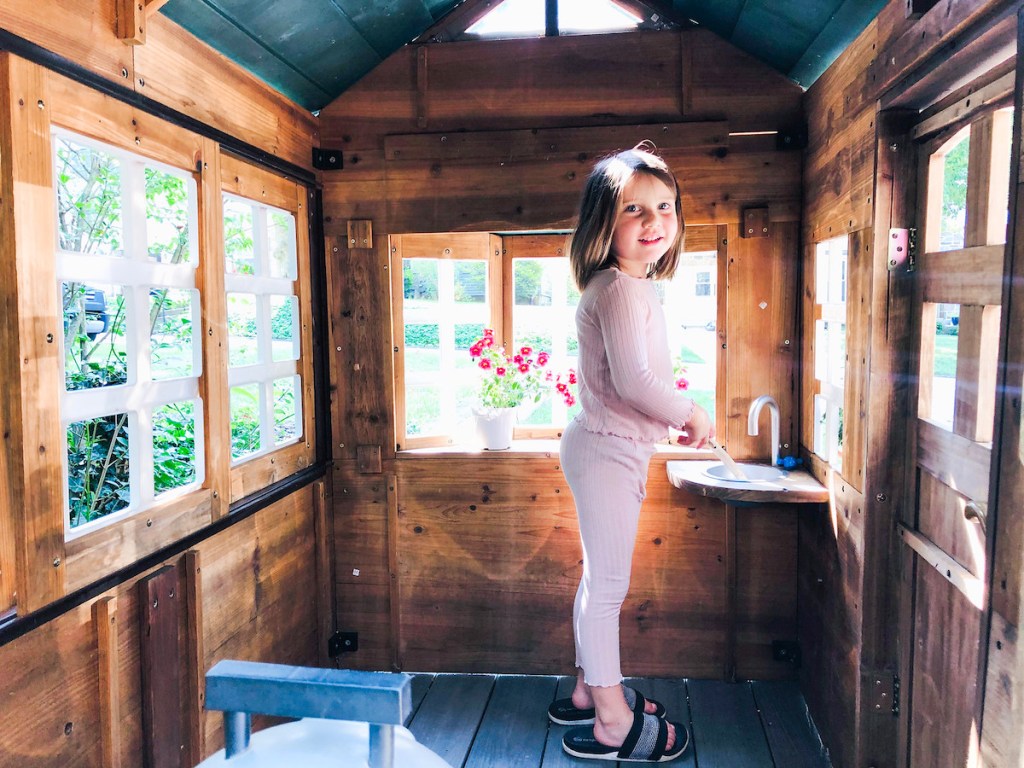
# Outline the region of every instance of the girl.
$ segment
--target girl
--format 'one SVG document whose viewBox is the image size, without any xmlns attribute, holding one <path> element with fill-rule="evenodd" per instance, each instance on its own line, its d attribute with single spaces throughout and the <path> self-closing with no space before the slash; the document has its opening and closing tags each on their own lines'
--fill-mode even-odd
<svg viewBox="0 0 1024 768">
<path fill-rule="evenodd" d="M 556 701 L 548 711 L 554 723 L 594 725 L 569 730 L 563 739 L 564 750 L 577 757 L 662 763 L 682 755 L 689 741 L 685 726 L 664 721 L 665 708 L 622 685 L 619 651 L 619 613 L 628 589 L 634 545 L 649 463 L 657 442 L 673 427 L 685 431 L 679 442 L 699 449 L 715 434 L 707 412 L 675 388 L 664 317 L 652 280 L 672 278 L 682 249 L 684 227 L 678 182 L 663 160 L 640 146 L 599 161 L 587 181 L 580 205 L 578 225 L 570 244 L 570 264 L 582 295 L 575 315 L 579 345 L 579 399 L 582 411 L 563 433 L 560 449 L 561 464 L 576 504 L 584 556 L 583 573 L 573 608 L 577 682 L 571 698 Z"/>
</svg>

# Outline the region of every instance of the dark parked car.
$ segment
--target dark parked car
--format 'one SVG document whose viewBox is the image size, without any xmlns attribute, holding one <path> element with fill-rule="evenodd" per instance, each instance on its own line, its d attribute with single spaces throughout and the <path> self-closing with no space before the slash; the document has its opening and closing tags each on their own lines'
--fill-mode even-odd
<svg viewBox="0 0 1024 768">
<path fill-rule="evenodd" d="M 90 340 L 94 340 L 100 335 L 108 330 L 110 322 L 104 290 L 83 284 L 79 289 L 82 295 L 85 315 L 83 326 L 84 333 Z M 65 332 L 68 319 L 66 314 L 65 319 Z"/>
</svg>

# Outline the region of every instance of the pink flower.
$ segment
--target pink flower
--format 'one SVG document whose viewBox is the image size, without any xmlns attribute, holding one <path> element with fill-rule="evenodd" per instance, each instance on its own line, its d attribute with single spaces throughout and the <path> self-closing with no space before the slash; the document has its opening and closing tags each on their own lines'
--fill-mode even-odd
<svg viewBox="0 0 1024 768">
<path fill-rule="evenodd" d="M 485 336 L 481 341 L 484 347 L 492 347 L 494 343 L 494 339 L 493 336 Z"/>
<path fill-rule="evenodd" d="M 513 356 L 512 360 L 516 365 L 521 364 L 524 362 L 524 358 L 522 355 L 516 354 L 518 355 Z"/>
<path fill-rule="evenodd" d="M 529 356 L 532 352 L 532 348 L 528 346 L 523 346 L 520 351 L 521 355 L 525 356 Z"/>
<path fill-rule="evenodd" d="M 493 329 L 484 329 L 483 333 L 484 337 L 493 337 L 494 332 Z"/>
<path fill-rule="evenodd" d="M 479 357 L 481 353 L 482 349 L 481 345 L 478 343 L 472 346 L 469 351 L 470 351 L 471 357 Z"/>
<path fill-rule="evenodd" d="M 506 368 L 498 366 L 495 370 L 495 374 L 500 377 L 501 377 L 505 376 L 506 372 Z"/>
<path fill-rule="evenodd" d="M 547 364 L 549 357 L 547 353 L 542 351 L 542 352 L 538 353 L 537 359 L 537 363 L 539 366 L 543 366 Z"/>
<path fill-rule="evenodd" d="M 566 405 L 570 407 L 574 405 L 576 401 L 575 397 L 570 393 L 565 393 L 565 401 Z"/>
<path fill-rule="evenodd" d="M 568 374 L 568 380 L 569 384 L 573 384 L 573 385 L 577 383 L 577 379 L 575 371 L 570 370 Z"/>
<path fill-rule="evenodd" d="M 519 365 L 519 371 L 523 373 L 528 373 L 530 369 L 529 365 L 525 363 L 523 363 Z"/>
<path fill-rule="evenodd" d="M 686 378 L 680 377 L 675 384 L 677 389 L 684 390 L 688 389 L 689 383 Z"/>
<path fill-rule="evenodd" d="M 478 365 L 482 369 L 487 369 L 491 368 L 491 362 L 488 358 L 484 358 L 479 361 Z"/>
<path fill-rule="evenodd" d="M 556 385 L 556 389 L 560 392 L 565 393 L 567 392 L 568 388 L 566 384 L 562 382 L 558 382 Z"/>
</svg>

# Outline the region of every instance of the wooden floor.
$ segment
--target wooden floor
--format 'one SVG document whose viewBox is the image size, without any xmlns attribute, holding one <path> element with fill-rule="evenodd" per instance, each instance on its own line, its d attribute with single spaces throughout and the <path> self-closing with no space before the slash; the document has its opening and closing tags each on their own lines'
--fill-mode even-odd
<svg viewBox="0 0 1024 768">
<path fill-rule="evenodd" d="M 413 713 L 407 724 L 417 739 L 446 760 L 454 768 L 561 768 L 584 765 L 618 765 L 614 761 L 598 762 L 571 758 L 562 751 L 561 738 L 567 728 L 548 723 L 546 711 L 550 701 L 570 694 L 574 678 L 549 676 L 422 674 L 413 676 Z M 821 768 L 830 766 L 796 683 L 780 682 L 727 683 L 701 680 L 634 679 L 627 682 L 667 707 L 670 719 L 687 725 L 692 740 L 684 755 L 669 765 L 696 768 Z"/>
</svg>

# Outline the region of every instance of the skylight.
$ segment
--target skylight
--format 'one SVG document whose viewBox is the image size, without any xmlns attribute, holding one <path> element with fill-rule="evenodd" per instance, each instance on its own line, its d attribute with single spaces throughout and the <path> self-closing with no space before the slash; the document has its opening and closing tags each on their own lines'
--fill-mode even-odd
<svg viewBox="0 0 1024 768">
<path fill-rule="evenodd" d="M 584 34 L 635 29 L 643 20 L 609 0 L 558 0 L 558 25 L 560 34 Z M 497 7 L 466 30 L 467 35 L 494 38 L 503 37 L 544 36 L 546 29 L 545 0 L 503 0 Z"/>
</svg>

